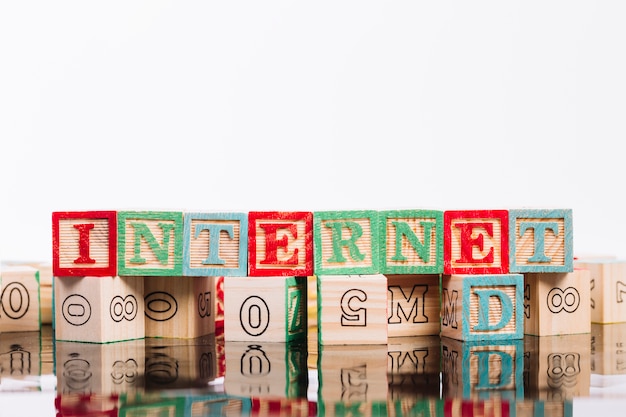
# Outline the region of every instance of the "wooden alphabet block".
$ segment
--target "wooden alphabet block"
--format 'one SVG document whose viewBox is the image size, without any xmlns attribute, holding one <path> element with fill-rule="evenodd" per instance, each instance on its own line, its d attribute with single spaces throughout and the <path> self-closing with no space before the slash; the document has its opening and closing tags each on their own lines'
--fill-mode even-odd
<svg viewBox="0 0 626 417">
<path fill-rule="evenodd" d="M 374 211 L 322 211 L 314 213 L 314 241 L 315 275 L 336 275 L 375 274 L 379 273 L 380 246 L 378 212 Z"/>
<path fill-rule="evenodd" d="M 145 337 L 179 338 L 190 339 L 214 333 L 215 329 L 216 304 L 215 297 L 215 277 L 153 277 L 144 277 Z"/>
<path fill-rule="evenodd" d="M 459 211 L 444 211 L 444 274 L 448 275 L 457 274 L 507 274 L 509 270 L 509 225 L 508 212 L 504 210 L 459 210 Z"/>
<path fill-rule="evenodd" d="M 306 309 L 307 281 L 306 277 L 228 277 L 224 278 L 224 337 L 225 341 L 277 342 L 305 341 L 307 337 L 307 322 Z"/>
<path fill-rule="evenodd" d="M 591 373 L 597 375 L 604 375 L 608 376 L 621 375 L 626 375 L 626 323 L 620 323 L 602 324 L 592 323 L 591 328 Z"/>
<path fill-rule="evenodd" d="M 440 297 L 440 275 L 387 275 L 388 301 L 387 313 L 388 317 L 388 337 L 440 335 L 440 312 L 441 308 Z"/>
<path fill-rule="evenodd" d="M 186 395 L 187 400 L 185 416 L 246 416 L 251 416 L 251 398 L 247 397 L 241 397 L 224 394 L 223 396 L 210 392 L 206 394 L 192 395 Z"/>
<path fill-rule="evenodd" d="M 460 340 L 469 341 L 523 339 L 523 276 L 519 274 L 502 274 L 500 275 L 462 275 L 442 276 L 441 335 Z"/>
<path fill-rule="evenodd" d="M 443 270 L 443 212 L 431 210 L 391 210 L 379 212 L 380 237 L 381 241 L 380 248 L 380 272 L 384 274 L 441 274 Z"/>
<path fill-rule="evenodd" d="M 573 222 L 571 209 L 553 210 L 545 210 L 529 209 L 527 210 L 509 210 L 509 253 L 510 257 L 509 268 L 510 272 L 519 273 L 561 273 L 573 271 Z"/>
<path fill-rule="evenodd" d="M 417 392 L 428 397 L 440 397 L 440 376 L 441 344 L 439 335 L 433 336 L 398 337 L 390 338 L 387 348 L 387 367 L 388 395 L 389 399 L 398 400 L 412 396 Z"/>
<path fill-rule="evenodd" d="M 117 276 L 117 213 L 113 211 L 86 211 L 84 212 L 52 212 L 53 240 L 53 262 L 52 271 L 54 276 Z"/>
<path fill-rule="evenodd" d="M 317 277 L 317 290 L 318 304 L 317 315 L 318 341 L 319 345 L 336 345 L 387 344 L 388 336 L 387 325 L 387 277 L 380 275 L 330 275 Z"/>
<path fill-rule="evenodd" d="M 98 343 L 114 342 L 135 339 L 141 339 L 145 337 L 145 319 L 143 298 L 144 278 L 131 276 L 118 277 L 54 277 L 54 284 L 55 338 L 60 341 L 74 341 Z"/>
<path fill-rule="evenodd" d="M 184 213 L 184 220 L 183 271 L 185 276 L 246 276 L 248 268 L 247 260 L 248 256 L 248 213 Z"/>
<path fill-rule="evenodd" d="M 309 212 L 250 212 L 248 220 L 249 276 L 307 276 L 313 274 L 313 213 Z"/>
<path fill-rule="evenodd" d="M 40 332 L 32 331 L 25 332 L 18 332 L 4 333 L 0 334 L 0 378 L 3 392 L 14 391 L 26 392 L 27 391 L 42 391 L 41 375 L 44 375 L 42 365 L 42 338 Z"/>
<path fill-rule="evenodd" d="M 123 276 L 183 276 L 183 212 L 125 211 L 121 211 L 117 213 L 118 227 L 118 275 Z"/>
<path fill-rule="evenodd" d="M 590 274 L 588 270 L 578 269 L 569 273 L 530 273 L 524 274 L 524 334 L 540 336 L 590 333 L 591 329 L 590 287 Z"/>
<path fill-rule="evenodd" d="M 33 267 L 23 265 L 21 266 L 4 266 L 0 271 L 0 332 L 10 332 L 39 331 L 41 327 L 39 271 Z"/>
<path fill-rule="evenodd" d="M 575 268 L 586 269 L 590 271 L 591 288 L 590 292 L 591 320 L 592 323 L 615 323 L 626 322 L 626 261 L 615 259 L 596 259 L 598 260 L 575 261 Z"/>
</svg>

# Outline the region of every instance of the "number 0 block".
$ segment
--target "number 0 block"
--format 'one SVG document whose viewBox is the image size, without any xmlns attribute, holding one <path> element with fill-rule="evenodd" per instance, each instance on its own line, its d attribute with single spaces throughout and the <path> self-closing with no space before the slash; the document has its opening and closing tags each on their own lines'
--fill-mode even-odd
<svg viewBox="0 0 626 417">
<path fill-rule="evenodd" d="M 0 332 L 39 331 L 41 328 L 39 271 L 37 269 L 29 266 L 11 266 L 3 267 L 0 273 Z"/>
</svg>

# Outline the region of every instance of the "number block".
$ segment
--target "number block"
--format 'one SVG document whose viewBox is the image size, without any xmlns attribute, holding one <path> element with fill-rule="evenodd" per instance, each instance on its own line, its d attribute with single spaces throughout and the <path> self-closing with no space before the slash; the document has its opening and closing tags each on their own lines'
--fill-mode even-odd
<svg viewBox="0 0 626 417">
<path fill-rule="evenodd" d="M 344 275 L 367 274 L 379 274 L 380 247 L 378 215 L 377 211 L 321 211 L 314 213 L 314 241 L 315 275 Z"/>
<path fill-rule="evenodd" d="M 578 269 L 570 273 L 528 273 L 524 275 L 524 334 L 540 336 L 590 333 L 591 329 L 590 286 L 590 274 L 588 270 Z"/>
<path fill-rule="evenodd" d="M 388 394 L 390 399 L 402 400 L 413 396 L 418 392 L 427 397 L 437 398 L 440 394 L 440 376 L 441 344 L 439 335 L 435 336 L 390 337 L 387 349 L 387 368 Z"/>
<path fill-rule="evenodd" d="M 615 259 L 597 259 L 598 260 L 575 261 L 575 267 L 581 269 L 586 269 L 590 271 L 591 323 L 615 323 L 626 322 L 626 261 Z"/>
<path fill-rule="evenodd" d="M 118 227 L 118 275 L 123 276 L 183 276 L 183 212 L 121 211 L 117 213 Z"/>
<path fill-rule="evenodd" d="M 224 341 L 290 342 L 295 341 L 305 341 L 307 337 L 307 318 L 306 314 L 307 296 L 307 277 L 224 277 Z"/>
<path fill-rule="evenodd" d="M 84 212 L 52 212 L 53 242 L 53 263 L 52 268 L 53 276 L 117 276 L 117 213 L 113 211 L 86 211 Z"/>
<path fill-rule="evenodd" d="M 40 331 L 41 327 L 39 271 L 33 267 L 24 265 L 20 266 L 4 266 L 0 272 L 0 332 Z"/>
<path fill-rule="evenodd" d="M 440 335 L 440 275 L 387 275 L 387 284 L 388 292 L 387 296 L 388 304 L 387 312 L 388 318 L 388 337 Z"/>
<path fill-rule="evenodd" d="M 460 210 L 460 211 L 444 211 L 444 274 L 448 275 L 457 274 L 507 274 L 509 270 L 509 227 L 508 210 Z"/>
<path fill-rule="evenodd" d="M 441 335 L 459 340 L 470 341 L 519 339 L 523 338 L 523 274 L 502 274 L 500 275 L 461 275 L 443 276 L 442 281 Z"/>
<path fill-rule="evenodd" d="M 573 222 L 571 209 L 555 210 L 509 210 L 509 271 L 517 273 L 564 273 L 573 271 Z"/>
<path fill-rule="evenodd" d="M 317 295 L 318 299 L 317 310 L 318 344 L 323 345 L 387 344 L 388 337 L 387 308 L 387 278 L 383 275 L 330 275 L 317 277 Z"/>
<path fill-rule="evenodd" d="M 313 214 L 309 212 L 250 212 L 248 220 L 249 276 L 307 276 L 313 274 Z"/>
<path fill-rule="evenodd" d="M 216 313 L 215 288 L 215 277 L 144 277 L 145 337 L 182 338 L 191 339 L 206 335 L 215 333 L 215 317 Z"/>
<path fill-rule="evenodd" d="M 114 342 L 135 339 L 141 339 L 145 337 L 145 319 L 143 298 L 144 278 L 131 276 L 130 277 L 54 277 L 55 338 L 60 341 L 73 341 L 99 343 Z"/>
<path fill-rule="evenodd" d="M 609 376 L 622 375 L 626 375 L 626 323 L 598 324 L 594 322 L 591 326 L 591 370 L 592 374 Z"/>
<path fill-rule="evenodd" d="M 247 262 L 248 254 L 248 215 L 244 213 L 184 213 L 183 273 L 187 276 L 243 276 L 247 275 L 248 266 Z"/>
<path fill-rule="evenodd" d="M 393 210 L 379 212 L 380 243 L 380 272 L 384 274 L 441 274 L 443 270 L 443 212 L 430 210 Z"/>
</svg>

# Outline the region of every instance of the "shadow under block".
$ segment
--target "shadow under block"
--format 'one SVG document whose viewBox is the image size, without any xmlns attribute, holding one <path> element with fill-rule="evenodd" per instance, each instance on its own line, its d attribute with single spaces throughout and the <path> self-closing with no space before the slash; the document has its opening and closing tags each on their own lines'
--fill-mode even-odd
<svg viewBox="0 0 626 417">
<path fill-rule="evenodd" d="M 28 266 L 5 266 L 0 271 L 0 332 L 40 331 L 41 326 L 40 297 L 39 271 L 36 268 Z"/>
<path fill-rule="evenodd" d="M 214 333 L 215 329 L 216 302 L 215 297 L 215 277 L 163 277 L 151 276 L 144 279 L 145 337 L 181 338 L 194 338 Z"/>
<path fill-rule="evenodd" d="M 268 342 L 285 342 L 300 341 L 305 342 L 307 338 L 307 277 L 230 277 L 226 276 L 224 280 L 224 340 L 229 341 Z"/>
<path fill-rule="evenodd" d="M 387 344 L 388 337 L 387 308 L 387 278 L 383 275 L 330 275 L 317 277 L 317 312 L 318 344 L 323 345 L 350 345 Z"/>
<path fill-rule="evenodd" d="M 398 337 L 390 339 L 387 348 L 387 374 L 389 399 L 400 400 L 416 393 L 435 398 L 440 396 L 440 379 L 441 341 L 439 335 L 433 336 Z"/>
<path fill-rule="evenodd" d="M 241 274 L 255 277 L 274 276 L 307 276 L 313 274 L 313 213 L 309 212 L 250 212 L 248 219 L 248 274 Z"/>
<path fill-rule="evenodd" d="M 374 211 L 322 211 L 315 212 L 313 218 L 315 271 L 315 275 L 338 275 L 375 274 L 379 273 L 379 264 L 380 250 L 378 213 Z"/>
<path fill-rule="evenodd" d="M 461 210 L 459 211 L 444 211 L 444 274 L 448 275 L 457 274 L 507 274 L 509 270 L 509 227 L 508 210 Z"/>
<path fill-rule="evenodd" d="M 590 274 L 588 270 L 578 269 L 569 273 L 530 273 L 524 274 L 524 334 L 540 336 L 591 333 L 590 283 Z"/>
<path fill-rule="evenodd" d="M 248 255 L 248 213 L 184 213 L 183 273 L 187 276 L 246 276 L 248 267 L 247 261 Z"/>
<path fill-rule="evenodd" d="M 388 301 L 387 315 L 388 329 L 388 337 L 440 335 L 440 275 L 387 275 Z"/>
<path fill-rule="evenodd" d="M 573 271 L 573 222 L 571 209 L 564 209 L 560 210 L 509 210 L 509 253 L 510 257 L 509 270 L 513 273 L 561 273 Z"/>
<path fill-rule="evenodd" d="M 379 212 L 380 242 L 380 272 L 384 274 L 441 274 L 443 270 L 443 212 L 428 210 L 394 210 Z"/>
<path fill-rule="evenodd" d="M 500 275 L 455 275 L 442 277 L 441 335 L 460 340 L 469 341 L 523 339 L 523 274 L 502 274 Z"/>
<path fill-rule="evenodd" d="M 617 323 L 626 322 L 626 261 L 622 260 L 597 260 L 589 261 L 575 262 L 575 268 L 586 269 L 590 271 L 591 287 L 590 295 L 591 297 L 591 323 Z"/>
<path fill-rule="evenodd" d="M 145 320 L 143 296 L 144 284 L 144 278 L 131 276 L 117 277 L 54 277 L 54 286 L 55 340 L 100 343 L 114 342 L 135 339 L 141 339 L 145 337 Z"/>
<path fill-rule="evenodd" d="M 591 373 L 601 375 L 626 375 L 626 323 L 598 324 L 591 324 Z"/>
</svg>

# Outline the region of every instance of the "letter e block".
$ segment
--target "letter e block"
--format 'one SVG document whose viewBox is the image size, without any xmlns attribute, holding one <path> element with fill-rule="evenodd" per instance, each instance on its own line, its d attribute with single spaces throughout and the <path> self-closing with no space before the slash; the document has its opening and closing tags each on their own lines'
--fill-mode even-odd
<svg viewBox="0 0 626 417">
<path fill-rule="evenodd" d="M 617 259 L 599 259 L 597 260 L 575 261 L 575 268 L 586 269 L 590 271 L 590 283 L 591 289 L 590 293 L 591 319 L 591 323 L 619 323 L 626 322 L 626 261 Z"/>
<path fill-rule="evenodd" d="M 40 293 L 39 272 L 36 268 L 24 265 L 20 266 L 4 266 L 0 272 L 0 332 L 10 332 L 39 331 L 41 327 L 40 302 Z"/>
<path fill-rule="evenodd" d="M 440 275 L 387 275 L 388 298 L 388 337 L 440 335 Z"/>
</svg>

